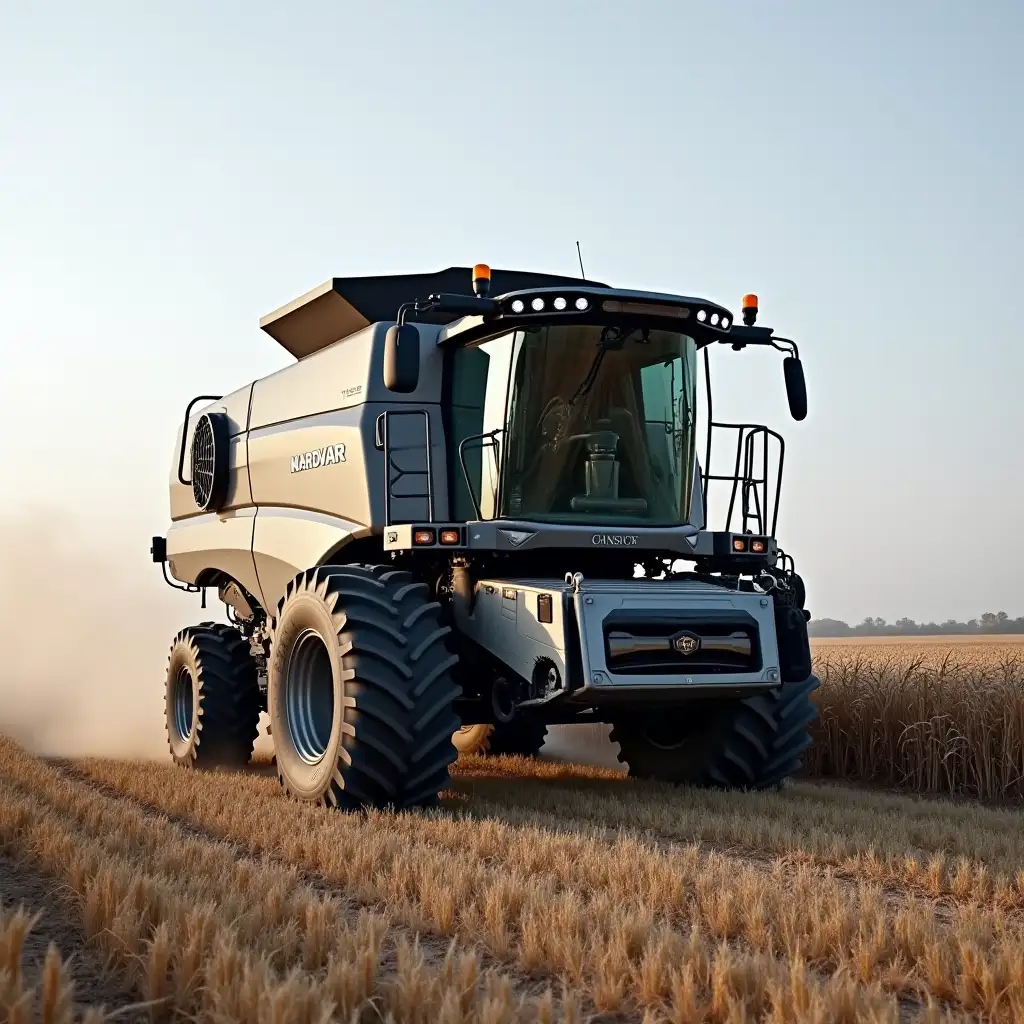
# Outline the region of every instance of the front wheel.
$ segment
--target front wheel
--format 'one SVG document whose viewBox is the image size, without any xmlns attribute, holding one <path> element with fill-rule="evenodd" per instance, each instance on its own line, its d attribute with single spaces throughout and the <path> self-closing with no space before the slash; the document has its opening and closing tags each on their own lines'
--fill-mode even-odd
<svg viewBox="0 0 1024 1024">
<path fill-rule="evenodd" d="M 813 674 L 803 681 L 786 683 L 772 691 L 740 700 L 696 702 L 667 711 L 636 713 L 617 717 L 609 738 L 621 745 L 618 759 L 628 765 L 630 775 L 681 784 L 732 789 L 765 789 L 776 787 L 801 768 L 804 750 L 812 743 L 809 728 L 819 714 L 810 696 L 820 684 Z"/>
<path fill-rule="evenodd" d="M 317 567 L 300 574 L 289 585 L 274 621 L 268 670 L 268 708 L 279 782 L 296 799 L 344 809 L 393 806 L 398 809 L 431 804 L 448 781 L 448 767 L 457 755 L 451 737 L 458 724 L 452 705 L 459 692 L 449 673 L 457 658 L 448 651 L 444 638 L 448 631 L 439 621 L 440 606 L 409 572 L 356 564 Z"/>
</svg>

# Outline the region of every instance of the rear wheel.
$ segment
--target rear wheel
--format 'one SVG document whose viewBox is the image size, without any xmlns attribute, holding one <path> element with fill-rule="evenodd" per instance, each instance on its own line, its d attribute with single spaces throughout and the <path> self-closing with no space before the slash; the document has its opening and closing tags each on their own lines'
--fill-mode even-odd
<svg viewBox="0 0 1024 1024">
<path fill-rule="evenodd" d="M 747 789 L 773 788 L 800 769 L 804 752 L 811 742 L 809 727 L 819 714 L 810 696 L 820 683 L 814 675 L 801 682 L 787 683 L 773 691 L 737 701 L 700 703 L 675 709 L 673 713 L 653 712 L 617 717 L 609 738 L 621 745 L 618 759 L 628 765 L 630 776 L 701 786 Z"/>
<path fill-rule="evenodd" d="M 532 718 L 518 717 L 509 723 L 465 725 L 452 738 L 460 753 L 483 755 L 516 755 L 532 757 L 538 754 L 546 739 L 547 725 Z"/>
<path fill-rule="evenodd" d="M 399 808 L 430 805 L 448 782 L 448 767 L 457 755 L 451 737 L 458 725 L 452 702 L 459 692 L 449 673 L 456 660 L 443 640 L 448 631 L 439 621 L 440 606 L 411 574 L 384 566 L 338 565 L 309 569 L 290 583 L 273 624 L 268 674 L 268 710 L 279 778 L 284 790 L 297 799 L 345 809 L 392 806 Z"/>
<path fill-rule="evenodd" d="M 166 677 L 165 706 L 166 727 L 170 752 L 175 763 L 187 767 L 241 766 L 249 762 L 258 733 L 260 697 L 255 664 L 246 641 L 239 631 L 228 625 L 209 622 L 187 628 L 178 633 L 171 646 Z"/>
</svg>

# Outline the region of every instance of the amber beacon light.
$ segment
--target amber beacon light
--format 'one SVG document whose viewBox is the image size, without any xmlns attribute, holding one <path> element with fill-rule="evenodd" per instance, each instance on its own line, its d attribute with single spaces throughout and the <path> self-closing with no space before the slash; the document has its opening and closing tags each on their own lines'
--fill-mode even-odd
<svg viewBox="0 0 1024 1024">
<path fill-rule="evenodd" d="M 758 311 L 758 299 L 756 294 L 749 293 L 743 296 L 741 305 L 744 324 L 751 327 L 755 323 Z"/>
<path fill-rule="evenodd" d="M 473 290 L 476 295 L 482 297 L 486 297 L 489 291 L 491 276 L 491 271 L 489 266 L 483 263 L 474 265 L 472 273 L 473 281 Z"/>
</svg>

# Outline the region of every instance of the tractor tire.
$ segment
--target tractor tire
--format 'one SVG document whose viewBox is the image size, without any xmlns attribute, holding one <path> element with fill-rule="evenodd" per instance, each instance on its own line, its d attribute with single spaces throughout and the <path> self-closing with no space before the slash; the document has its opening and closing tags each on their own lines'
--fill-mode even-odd
<svg viewBox="0 0 1024 1024">
<path fill-rule="evenodd" d="M 449 781 L 449 766 L 458 756 L 451 737 L 459 724 L 452 705 L 460 692 L 450 675 L 457 658 L 449 652 L 444 638 L 450 630 L 439 623 L 440 605 L 431 599 L 429 588 L 408 573 L 385 566 L 325 565 L 302 572 L 290 583 L 273 619 L 268 667 L 268 709 L 280 786 L 294 799 L 346 810 L 392 807 L 398 810 L 431 805 Z"/>
<path fill-rule="evenodd" d="M 165 717 L 169 748 L 175 763 L 188 768 L 241 767 L 249 762 L 258 733 L 261 700 L 255 664 L 247 642 L 238 630 L 226 624 L 208 622 L 181 630 L 172 643 L 168 661 L 165 695 Z"/>
<path fill-rule="evenodd" d="M 511 722 L 492 725 L 480 724 L 463 726 L 453 735 L 453 742 L 460 753 L 497 756 L 502 755 L 514 755 L 534 757 L 538 754 L 546 739 L 547 725 L 532 719 L 522 719 Z"/>
<path fill-rule="evenodd" d="M 821 684 L 813 674 L 801 682 L 785 683 L 773 691 L 736 701 L 709 702 L 677 708 L 674 714 L 660 712 L 617 718 L 609 737 L 620 745 L 619 761 L 628 765 L 630 776 L 710 788 L 763 790 L 776 787 L 800 769 L 804 750 L 811 744 L 809 727 L 819 715 L 810 695 Z"/>
</svg>

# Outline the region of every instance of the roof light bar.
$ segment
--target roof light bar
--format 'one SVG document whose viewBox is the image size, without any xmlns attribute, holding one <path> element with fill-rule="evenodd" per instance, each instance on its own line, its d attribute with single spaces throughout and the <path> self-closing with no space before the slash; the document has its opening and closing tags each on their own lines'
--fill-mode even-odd
<svg viewBox="0 0 1024 1024">
<path fill-rule="evenodd" d="M 601 307 L 605 312 L 639 315 L 651 315 L 683 319 L 689 318 L 691 310 L 687 307 L 671 305 L 614 300 L 604 300 Z"/>
</svg>

